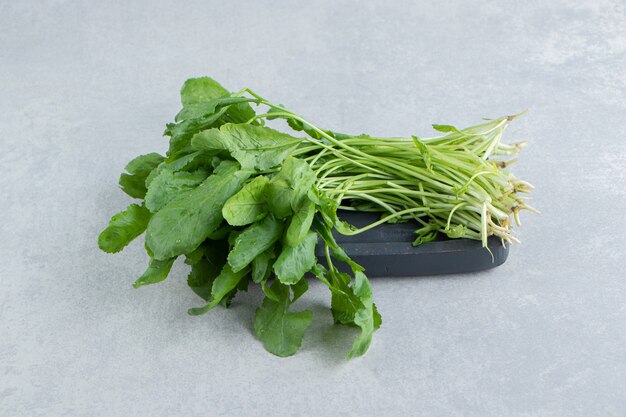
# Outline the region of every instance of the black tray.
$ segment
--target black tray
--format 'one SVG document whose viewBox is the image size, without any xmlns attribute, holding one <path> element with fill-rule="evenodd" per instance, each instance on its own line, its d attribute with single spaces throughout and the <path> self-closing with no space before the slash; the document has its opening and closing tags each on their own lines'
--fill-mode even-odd
<svg viewBox="0 0 626 417">
<path fill-rule="evenodd" d="M 397 277 L 434 275 L 475 272 L 493 268 L 504 263 L 508 256 L 508 247 L 503 246 L 499 238 L 489 237 L 488 246 L 494 257 L 483 247 L 480 241 L 468 239 L 451 239 L 442 234 L 437 240 L 412 247 L 417 223 L 409 222 L 396 224 L 384 224 L 354 236 L 344 236 L 335 232 L 335 238 L 340 245 L 353 260 L 364 267 L 367 275 L 371 277 Z M 342 220 L 359 227 L 372 223 L 380 218 L 380 214 L 359 212 L 341 212 L 339 215 Z M 323 245 L 317 244 L 316 253 L 321 262 L 325 263 L 324 250 Z M 347 265 L 337 263 L 338 269 L 348 272 Z"/>
</svg>

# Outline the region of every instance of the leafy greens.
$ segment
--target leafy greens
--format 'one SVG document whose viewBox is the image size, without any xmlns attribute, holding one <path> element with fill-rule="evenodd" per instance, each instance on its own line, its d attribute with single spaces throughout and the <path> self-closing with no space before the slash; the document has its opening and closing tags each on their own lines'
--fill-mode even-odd
<svg viewBox="0 0 626 417">
<path fill-rule="evenodd" d="M 254 321 L 255 333 L 268 351 L 279 356 L 290 356 L 298 350 L 313 316 L 310 310 L 292 311 L 292 305 L 308 290 L 307 273 L 314 275 L 330 290 L 333 321 L 360 329 L 347 358 L 363 355 L 370 346 L 373 333 L 383 323 L 373 300 L 372 288 L 364 272 L 337 243 L 333 233 L 356 234 L 385 222 L 414 221 L 417 227 L 415 244 L 426 242 L 443 232 L 452 238 L 481 239 L 485 247 L 487 236 L 496 235 L 509 242 L 515 241 L 508 224 L 511 214 L 519 224 L 518 211 L 530 208 L 519 195 L 533 188 L 504 170 L 509 163 L 490 159 L 494 156 L 517 154 L 523 144 L 507 145 L 499 141 L 513 115 L 461 130 L 449 125 L 432 125 L 446 136 L 431 138 L 377 138 L 365 135 L 349 135 L 321 129 L 281 106 L 275 105 L 247 88 L 233 94 L 209 77 L 187 79 L 181 90 L 182 109 L 165 129 L 170 144 L 166 156 L 152 153 L 132 159 L 119 179 L 120 188 L 132 198 L 144 200 L 113 216 L 108 227 L 99 236 L 98 243 L 103 252 L 116 253 L 145 232 L 145 248 L 151 260 L 146 271 L 134 284 L 135 288 L 165 280 L 178 256 L 192 267 L 187 280 L 189 286 L 206 304 L 188 310 L 191 315 L 205 314 L 219 304 L 228 307 L 238 291 L 246 290 L 250 280 L 261 287 L 265 297 Z M 381 220 L 358 229 L 338 219 L 337 209 L 382 212 Z M 283 119 L 298 137 L 267 127 L 266 120 Z M 347 264 L 351 274 L 339 271 L 336 262 Z M 316 255 L 316 246 L 321 245 L 326 256 L 319 260 Z M 265 113 L 255 111 L 252 105 L 268 108 Z"/>
</svg>

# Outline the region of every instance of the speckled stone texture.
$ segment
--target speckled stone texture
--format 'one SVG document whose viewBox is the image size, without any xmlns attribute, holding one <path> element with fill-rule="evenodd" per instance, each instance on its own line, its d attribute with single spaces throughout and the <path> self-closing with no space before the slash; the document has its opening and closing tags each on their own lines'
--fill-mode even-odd
<svg viewBox="0 0 626 417">
<path fill-rule="evenodd" d="M 626 416 L 626 14 L 623 0 L 549 1 L 273 1 L 97 2 L 0 0 L 0 416 L 18 416 L 410 416 Z M 166 150 L 162 129 L 179 109 L 177 90 L 188 76 L 211 75 L 233 90 L 246 85 L 334 130 L 393 135 L 430 135 L 430 123 L 465 125 L 530 108 L 507 132 L 508 140 L 528 139 L 530 144 L 513 171 L 535 184 L 534 203 L 544 214 L 523 216 L 522 245 L 512 248 L 508 262 L 495 270 L 472 275 L 372 280 L 384 323 L 366 357 L 346 362 L 343 358 L 356 332 L 332 326 L 327 289 L 315 282 L 299 305 L 314 310 L 314 322 L 298 355 L 283 360 L 266 353 L 252 334 L 253 313 L 262 296 L 256 289 L 237 298 L 230 312 L 220 308 L 203 317 L 189 317 L 185 310 L 201 301 L 185 286 L 186 266 L 177 263 L 169 280 L 160 285 L 133 290 L 131 284 L 147 265 L 139 240 L 116 257 L 99 252 L 95 238 L 111 216 L 131 201 L 117 188 L 117 177 L 128 160 L 141 153 Z"/>
</svg>

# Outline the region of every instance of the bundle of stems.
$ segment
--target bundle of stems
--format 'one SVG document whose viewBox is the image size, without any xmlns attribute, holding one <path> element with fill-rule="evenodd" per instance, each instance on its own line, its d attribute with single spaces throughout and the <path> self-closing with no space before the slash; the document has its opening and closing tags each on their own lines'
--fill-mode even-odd
<svg viewBox="0 0 626 417">
<path fill-rule="evenodd" d="M 264 124 L 267 119 L 286 118 L 290 127 L 308 134 L 294 154 L 308 163 L 317 175 L 316 187 L 334 200 L 340 210 L 381 212 L 381 219 L 361 228 L 354 228 L 341 222 L 337 223 L 337 230 L 344 235 L 355 235 L 387 222 L 400 222 L 413 221 L 417 222 L 415 245 L 436 239 L 438 232 L 453 238 L 479 239 L 486 248 L 488 236 L 496 235 L 505 243 L 519 242 L 511 228 L 511 216 L 517 225 L 521 225 L 519 214 L 521 210 L 538 211 L 527 203 L 527 193 L 534 188 L 530 183 L 516 178 L 506 168 L 518 160 L 509 158 L 519 152 L 527 142 L 508 144 L 502 142 L 502 137 L 510 122 L 523 113 L 490 120 L 461 130 L 449 125 L 432 125 L 444 135 L 429 138 L 409 137 L 376 137 L 365 135 L 349 135 L 319 128 L 286 108 L 274 104 L 248 89 L 233 95 L 242 97 L 245 92 L 255 97 L 249 101 L 269 107 L 269 111 L 256 116 L 247 122 Z"/>
</svg>

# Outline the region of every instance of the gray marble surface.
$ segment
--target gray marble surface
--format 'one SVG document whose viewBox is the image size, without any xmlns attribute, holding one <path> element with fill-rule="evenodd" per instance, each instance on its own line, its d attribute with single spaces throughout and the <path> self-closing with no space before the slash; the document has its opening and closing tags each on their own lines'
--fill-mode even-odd
<svg viewBox="0 0 626 417">
<path fill-rule="evenodd" d="M 534 416 L 626 416 L 626 68 L 626 20 L 623 0 L 549 1 L 394 1 L 227 1 L 143 2 L 5 1 L 0 1 L 0 387 L 0 415 L 5 416 Z M 117 178 L 125 163 L 136 154 L 167 149 L 161 131 L 178 109 L 178 88 L 188 76 L 211 75 L 233 90 L 246 85 L 332 129 L 392 135 L 430 134 L 430 123 L 473 124 L 481 119 L 532 109 L 509 128 L 508 139 L 531 142 L 514 171 L 537 186 L 533 202 L 544 214 L 523 216 L 522 244 L 512 248 L 507 264 L 486 273 L 456 276 L 373 280 L 374 292 L 385 321 L 366 357 L 346 362 L 343 358 L 355 333 L 332 325 L 326 288 L 314 283 L 300 306 L 312 308 L 316 317 L 299 354 L 286 360 L 269 355 L 251 333 L 251 323 L 262 294 L 255 290 L 237 298 L 231 310 L 218 309 L 198 319 L 185 313 L 200 300 L 185 287 L 185 267 L 178 263 L 165 283 L 135 291 L 130 285 L 147 263 L 139 241 L 115 257 L 98 251 L 95 238 L 111 216 L 130 202 L 117 188 Z"/>
</svg>

